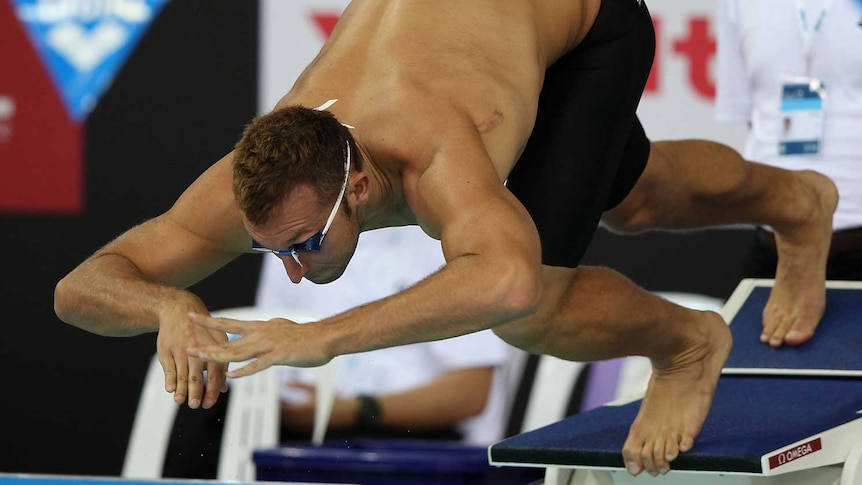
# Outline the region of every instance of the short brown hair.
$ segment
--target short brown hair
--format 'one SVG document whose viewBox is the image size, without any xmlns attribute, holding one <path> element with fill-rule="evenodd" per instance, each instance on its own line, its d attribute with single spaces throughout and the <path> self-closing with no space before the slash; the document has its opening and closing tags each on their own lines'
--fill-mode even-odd
<svg viewBox="0 0 862 485">
<path fill-rule="evenodd" d="M 265 223 L 276 206 L 299 184 L 308 183 L 314 188 L 322 204 L 335 200 L 344 180 L 344 165 L 346 153 L 345 141 L 351 144 L 351 164 L 361 171 L 361 159 L 349 131 L 329 112 L 315 110 L 300 106 L 290 106 L 256 117 L 246 128 L 234 151 L 233 189 L 238 205 L 250 222 L 257 224 Z"/>
</svg>

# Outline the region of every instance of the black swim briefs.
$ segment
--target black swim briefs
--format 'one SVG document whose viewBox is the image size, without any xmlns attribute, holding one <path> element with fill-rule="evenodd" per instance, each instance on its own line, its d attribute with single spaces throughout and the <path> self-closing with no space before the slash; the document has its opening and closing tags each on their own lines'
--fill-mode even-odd
<svg viewBox="0 0 862 485">
<path fill-rule="evenodd" d="M 576 267 L 586 250 L 604 212 L 620 203 L 633 187 L 646 165 L 649 154 L 649 142 L 636 116 L 636 109 L 648 77 L 655 51 L 655 36 L 652 21 L 646 7 L 635 0 L 603 0 L 595 22 L 585 39 L 548 69 L 539 99 L 536 123 L 524 151 L 507 180 L 507 186 L 531 214 L 541 237 L 543 263 L 552 266 Z"/>
</svg>

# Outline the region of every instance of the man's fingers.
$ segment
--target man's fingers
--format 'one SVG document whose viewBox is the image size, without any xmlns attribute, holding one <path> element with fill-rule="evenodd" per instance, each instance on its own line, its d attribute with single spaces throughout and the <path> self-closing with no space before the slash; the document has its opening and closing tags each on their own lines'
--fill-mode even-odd
<svg viewBox="0 0 862 485">
<path fill-rule="evenodd" d="M 177 404 L 181 404 L 185 401 L 188 394 L 188 377 L 189 373 L 188 366 L 188 358 L 182 353 L 178 352 L 173 354 L 173 359 L 176 371 L 176 385 L 174 393 L 174 400 Z"/>
<path fill-rule="evenodd" d="M 189 359 L 188 362 L 189 371 L 188 378 L 188 404 L 190 408 L 196 409 L 201 406 L 204 388 L 203 373 L 205 364 L 200 359 Z"/>
<path fill-rule="evenodd" d="M 177 376 L 175 363 L 172 355 L 168 353 L 164 355 L 161 353 L 157 352 L 158 360 L 163 369 L 165 378 L 164 383 L 166 392 L 172 393 L 176 390 L 177 382 Z"/>
<path fill-rule="evenodd" d="M 260 352 L 253 347 L 255 346 L 242 338 L 230 342 L 199 346 L 191 346 L 187 348 L 187 355 L 201 359 L 207 362 L 220 363 L 241 362 L 256 357 Z"/>
<path fill-rule="evenodd" d="M 211 316 L 198 314 L 199 313 L 189 312 L 188 316 L 193 323 L 200 326 L 229 333 L 239 334 L 243 334 L 243 330 L 247 330 L 248 321 L 235 320 L 226 318 L 216 318 Z"/>
<path fill-rule="evenodd" d="M 246 365 L 242 367 L 233 370 L 227 373 L 228 378 L 236 378 L 243 377 L 254 374 L 263 370 L 271 366 L 270 364 L 262 362 L 261 359 L 257 359 L 250 362 Z"/>
<path fill-rule="evenodd" d="M 215 405 L 221 392 L 225 385 L 226 377 L 226 365 L 214 363 L 207 363 L 207 381 L 205 387 L 205 392 L 202 404 L 205 409 L 208 409 Z"/>
</svg>

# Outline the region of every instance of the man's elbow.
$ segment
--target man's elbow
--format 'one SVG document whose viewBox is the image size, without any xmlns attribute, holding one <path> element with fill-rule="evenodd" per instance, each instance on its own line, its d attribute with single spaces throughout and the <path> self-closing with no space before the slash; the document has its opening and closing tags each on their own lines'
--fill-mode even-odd
<svg viewBox="0 0 862 485">
<path fill-rule="evenodd" d="M 94 333 L 101 333 L 93 329 L 86 326 L 84 322 L 82 305 L 85 298 L 82 292 L 82 283 L 81 276 L 76 269 L 68 274 L 55 285 L 54 294 L 54 310 L 57 317 L 63 322 Z"/>
<path fill-rule="evenodd" d="M 80 290 L 80 286 L 75 280 L 74 271 L 62 279 L 55 285 L 54 294 L 54 311 L 59 320 L 65 323 L 94 334 L 104 336 L 125 336 L 125 333 L 117 333 L 117 329 L 100 326 L 86 317 L 86 313 L 82 307 L 82 295 Z"/>
<path fill-rule="evenodd" d="M 73 313 L 71 301 L 74 298 L 71 296 L 73 284 L 69 281 L 71 275 L 67 275 L 56 284 L 54 291 L 54 310 L 56 315 L 61 321 L 71 324 L 73 319 Z"/>
<path fill-rule="evenodd" d="M 483 413 L 488 405 L 490 396 L 489 397 L 491 386 L 489 381 L 487 387 L 482 385 L 476 386 L 480 389 L 484 389 L 484 392 L 479 392 L 465 404 L 463 408 L 464 416 L 462 419 L 466 419 L 476 417 Z"/>
<path fill-rule="evenodd" d="M 464 405 L 461 409 L 462 414 L 461 419 L 467 419 L 474 418 L 482 414 L 486 408 L 488 403 L 487 395 L 484 398 L 476 399 L 469 401 L 471 402 L 463 403 Z"/>
</svg>

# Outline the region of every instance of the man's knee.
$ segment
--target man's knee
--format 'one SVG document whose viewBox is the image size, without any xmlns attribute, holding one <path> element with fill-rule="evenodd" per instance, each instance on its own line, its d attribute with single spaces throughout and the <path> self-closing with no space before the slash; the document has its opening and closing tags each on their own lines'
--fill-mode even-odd
<svg viewBox="0 0 862 485">
<path fill-rule="evenodd" d="M 519 320 L 520 321 L 510 322 L 493 328 L 493 332 L 501 339 L 510 345 L 528 352 L 534 352 L 537 342 L 540 341 L 544 333 L 540 331 L 525 321 Z"/>
<path fill-rule="evenodd" d="M 562 314 L 572 309 L 566 308 L 570 293 L 570 289 L 578 274 L 582 272 L 581 268 L 542 266 L 542 298 L 535 313 L 493 328 L 494 333 L 509 344 L 528 352 L 539 354 L 547 353 L 549 336 L 553 333 L 555 327 L 560 321 Z"/>
<path fill-rule="evenodd" d="M 542 354 L 546 352 L 543 343 L 547 340 L 547 336 L 553 325 L 553 316 L 544 312 L 540 315 L 535 315 L 503 324 L 493 328 L 493 332 L 501 339 L 510 345 L 530 353 Z"/>
<path fill-rule="evenodd" d="M 668 158 L 671 154 L 663 149 L 660 143 L 651 142 L 648 162 L 643 172 L 627 196 L 616 206 L 603 214 L 602 221 L 607 227 L 613 231 L 621 233 L 637 233 L 657 227 L 660 223 L 661 213 L 660 204 L 656 203 L 659 190 L 670 181 L 670 177 L 665 172 L 669 171 L 670 164 Z"/>
</svg>

